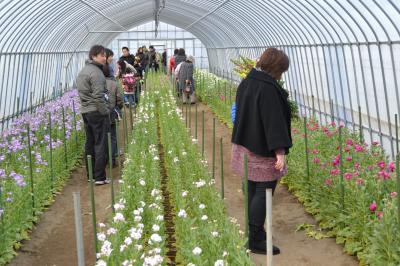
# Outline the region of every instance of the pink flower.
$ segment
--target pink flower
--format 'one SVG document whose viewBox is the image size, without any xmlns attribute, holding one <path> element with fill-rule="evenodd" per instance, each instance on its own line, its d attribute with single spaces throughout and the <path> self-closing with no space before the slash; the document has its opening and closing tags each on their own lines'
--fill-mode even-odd
<svg viewBox="0 0 400 266">
<path fill-rule="evenodd" d="M 349 152 L 350 151 L 350 147 L 349 146 L 345 146 L 344 150 L 345 152 Z"/>
<path fill-rule="evenodd" d="M 353 140 L 352 139 L 348 139 L 346 142 L 347 145 L 353 145 Z"/>
<path fill-rule="evenodd" d="M 332 164 L 334 164 L 332 165 L 336 167 L 337 166 L 340 164 L 340 155 L 336 156 L 337 157 L 333 160 Z"/>
<path fill-rule="evenodd" d="M 372 144 L 374 146 L 378 146 L 379 144 L 379 142 L 377 141 L 373 141 Z"/>
<path fill-rule="evenodd" d="M 318 149 L 313 149 L 312 152 L 314 154 L 318 154 Z"/>
<path fill-rule="evenodd" d="M 382 170 L 378 172 L 378 176 L 384 178 L 382 179 L 386 180 L 390 179 L 390 173 L 387 172 L 383 170 Z"/>
<path fill-rule="evenodd" d="M 344 177 L 346 180 L 351 180 L 353 178 L 353 174 L 351 173 L 346 173 L 345 172 Z"/>
<path fill-rule="evenodd" d="M 298 134 L 300 132 L 296 129 L 294 129 L 291 131 L 295 134 Z"/>
<path fill-rule="evenodd" d="M 336 123 L 334 122 L 333 121 L 330 125 L 330 126 L 335 127 L 336 127 Z"/>
<path fill-rule="evenodd" d="M 360 145 L 356 144 L 357 145 L 354 145 L 356 153 L 357 152 L 363 152 L 364 150 L 364 148 Z"/>
<path fill-rule="evenodd" d="M 355 163 L 354 168 L 358 170 L 360 169 L 360 164 L 359 163 Z"/>
<path fill-rule="evenodd" d="M 383 218 L 384 214 L 383 212 L 379 212 L 378 211 L 377 216 L 379 220 Z"/>
<path fill-rule="evenodd" d="M 330 178 L 329 178 L 325 180 L 325 185 L 329 187 L 333 185 L 333 180 Z"/>
<path fill-rule="evenodd" d="M 380 167 L 381 170 L 385 169 L 386 165 L 384 161 L 380 161 L 376 164 Z"/>
<path fill-rule="evenodd" d="M 224 95 L 221 95 L 220 98 L 221 101 L 224 101 L 225 99 Z"/>
<path fill-rule="evenodd" d="M 349 155 L 346 159 L 346 161 L 352 161 L 352 157 L 350 156 Z"/>
<path fill-rule="evenodd" d="M 330 171 L 330 175 L 332 176 L 339 175 L 340 174 L 340 170 L 338 169 L 334 169 Z"/>
<path fill-rule="evenodd" d="M 375 212 L 377 208 L 377 205 L 375 201 L 373 201 L 370 205 L 369 207 L 370 211 Z"/>
<path fill-rule="evenodd" d="M 397 192 L 391 192 L 390 194 L 391 198 L 393 198 L 397 197 Z"/>
<path fill-rule="evenodd" d="M 359 187 L 360 186 L 364 185 L 365 182 L 364 181 L 362 178 L 357 178 L 356 183 Z"/>
<path fill-rule="evenodd" d="M 314 159 L 313 157 L 313 162 L 316 164 L 320 164 L 320 159 L 316 157 Z"/>
<path fill-rule="evenodd" d="M 389 170 L 390 172 L 394 172 L 395 168 L 395 163 L 394 162 L 390 162 L 389 165 Z"/>
<path fill-rule="evenodd" d="M 373 170 L 373 166 L 371 164 L 369 167 L 368 165 L 368 170 L 371 171 Z"/>
</svg>

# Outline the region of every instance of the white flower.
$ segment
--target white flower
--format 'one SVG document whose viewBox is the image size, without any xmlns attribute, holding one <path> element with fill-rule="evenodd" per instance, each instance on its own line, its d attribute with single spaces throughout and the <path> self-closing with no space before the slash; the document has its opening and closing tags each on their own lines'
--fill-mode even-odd
<svg viewBox="0 0 400 266">
<path fill-rule="evenodd" d="M 188 263 L 190 264 L 187 264 L 187 266 L 196 266 L 196 265 L 192 263 Z"/>
<path fill-rule="evenodd" d="M 187 154 L 187 152 L 183 151 L 182 154 L 184 156 L 188 155 Z"/>
<path fill-rule="evenodd" d="M 213 231 L 212 234 L 212 236 L 216 237 L 219 236 L 219 233 L 215 231 Z"/>
<path fill-rule="evenodd" d="M 160 229 L 161 228 L 157 225 L 155 223 L 152 227 L 152 229 L 154 232 L 158 232 Z"/>
<path fill-rule="evenodd" d="M 192 141 L 193 143 L 197 143 L 199 141 L 195 138 L 193 138 Z"/>
<path fill-rule="evenodd" d="M 139 240 L 140 239 L 142 235 L 142 231 L 141 229 L 131 228 L 131 229 L 127 231 L 130 233 L 130 237 L 136 240 Z"/>
<path fill-rule="evenodd" d="M 201 220 L 207 220 L 208 218 L 208 216 L 207 215 L 203 215 L 201 218 Z"/>
<path fill-rule="evenodd" d="M 179 160 L 176 156 L 173 160 L 174 164 L 175 163 L 179 162 Z"/>
<path fill-rule="evenodd" d="M 96 266 L 107 266 L 107 263 L 106 262 L 102 260 L 98 260 L 96 263 Z"/>
<path fill-rule="evenodd" d="M 186 218 L 187 216 L 187 214 L 185 210 L 181 209 L 178 214 L 178 217 L 181 217 Z"/>
<path fill-rule="evenodd" d="M 203 180 L 201 180 L 197 182 L 194 182 L 197 188 L 198 188 L 202 187 L 206 185 L 206 182 Z"/>
<path fill-rule="evenodd" d="M 158 215 L 156 218 L 157 221 L 163 221 L 164 219 L 163 215 Z"/>
<path fill-rule="evenodd" d="M 202 253 L 202 249 L 199 247 L 195 247 L 192 252 L 194 255 L 200 255 Z"/>
<path fill-rule="evenodd" d="M 159 159 L 158 155 L 157 157 L 156 155 L 153 159 L 156 161 L 160 160 Z"/>
<path fill-rule="evenodd" d="M 199 207 L 201 209 L 205 209 L 206 206 L 204 204 L 200 204 Z"/>
<path fill-rule="evenodd" d="M 143 229 L 144 228 L 144 224 L 140 223 L 137 225 L 138 228 Z"/>
<path fill-rule="evenodd" d="M 160 191 L 157 189 L 153 189 L 151 192 L 151 196 L 154 197 L 155 197 L 160 194 Z"/>
<path fill-rule="evenodd" d="M 135 222 L 140 222 L 142 219 L 142 217 L 140 216 L 135 216 L 134 219 Z"/>
<path fill-rule="evenodd" d="M 224 251 L 222 256 L 225 257 L 229 255 L 229 253 L 225 251 Z"/>
<path fill-rule="evenodd" d="M 101 249 L 101 255 L 103 255 L 107 257 L 109 257 L 111 253 L 114 250 L 112 249 L 111 248 L 111 241 L 110 243 L 107 239 L 106 241 L 104 241 L 102 246 Z"/>
<path fill-rule="evenodd" d="M 145 186 L 146 184 L 146 182 L 142 179 L 140 179 L 139 183 L 141 186 Z"/>
<path fill-rule="evenodd" d="M 183 191 L 182 193 L 182 197 L 186 197 L 188 194 L 188 192 L 187 191 Z"/>
<path fill-rule="evenodd" d="M 223 260 L 217 260 L 214 264 L 214 266 L 225 266 L 225 264 Z"/>
<path fill-rule="evenodd" d="M 156 266 L 161 265 L 163 261 L 163 257 L 161 257 L 161 256 L 157 254 L 157 255 L 149 257 L 144 258 L 144 262 L 143 266 Z"/>
<path fill-rule="evenodd" d="M 152 234 L 150 238 L 152 242 L 153 241 L 157 243 L 161 242 L 162 240 L 161 236 L 157 234 Z"/>
<path fill-rule="evenodd" d="M 170 150 L 169 149 L 168 154 L 172 154 L 172 150 Z"/>
<path fill-rule="evenodd" d="M 142 201 L 138 202 L 140 203 L 141 207 L 145 207 L 146 205 L 146 203 Z"/>
<path fill-rule="evenodd" d="M 133 212 L 134 216 L 136 216 L 140 215 L 140 211 L 138 210 L 134 210 Z"/>
<path fill-rule="evenodd" d="M 107 226 L 103 223 L 99 223 L 99 227 L 102 228 L 106 227 Z"/>
<path fill-rule="evenodd" d="M 125 219 L 122 213 L 116 213 L 114 217 L 114 222 L 124 222 L 125 220 Z"/>
<path fill-rule="evenodd" d="M 106 235 L 103 233 L 97 233 L 97 239 L 102 242 L 106 240 Z"/>
<path fill-rule="evenodd" d="M 130 237 L 126 237 L 124 241 L 125 244 L 128 245 L 132 244 L 132 239 Z"/>
<path fill-rule="evenodd" d="M 122 266 L 132 266 L 132 262 L 128 260 L 125 260 L 122 264 Z"/>
<path fill-rule="evenodd" d="M 117 181 L 120 183 L 121 184 L 125 183 L 124 182 L 124 180 L 121 179 Z"/>
<path fill-rule="evenodd" d="M 242 235 L 244 235 L 244 232 L 241 230 L 239 230 L 239 234 Z"/>
<path fill-rule="evenodd" d="M 120 251 L 121 253 L 126 249 L 127 245 L 124 244 L 120 246 Z"/>
<path fill-rule="evenodd" d="M 112 235 L 116 234 L 117 230 L 114 228 L 109 228 L 107 231 L 107 235 Z"/>
<path fill-rule="evenodd" d="M 138 244 L 135 245 L 135 246 L 138 251 L 141 251 L 143 248 L 143 246 Z"/>
<path fill-rule="evenodd" d="M 118 203 L 114 204 L 114 209 L 117 210 L 121 210 L 125 208 L 125 205 L 123 204 Z"/>
</svg>

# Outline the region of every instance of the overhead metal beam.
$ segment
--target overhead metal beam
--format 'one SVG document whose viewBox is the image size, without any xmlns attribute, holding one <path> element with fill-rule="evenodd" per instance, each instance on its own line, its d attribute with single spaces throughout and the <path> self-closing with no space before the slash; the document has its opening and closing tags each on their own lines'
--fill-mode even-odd
<svg viewBox="0 0 400 266">
<path fill-rule="evenodd" d="M 231 0 L 226 0 L 212 10 L 205 14 L 195 21 L 186 27 L 185 30 L 187 30 L 191 28 L 191 27 L 199 22 L 208 16 L 214 13 L 219 9 L 221 8 Z"/>
</svg>

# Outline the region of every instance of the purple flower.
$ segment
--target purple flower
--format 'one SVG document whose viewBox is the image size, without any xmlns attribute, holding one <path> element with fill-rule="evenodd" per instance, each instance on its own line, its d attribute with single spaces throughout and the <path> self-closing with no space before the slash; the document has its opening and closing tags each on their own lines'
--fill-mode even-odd
<svg viewBox="0 0 400 266">
<path fill-rule="evenodd" d="M 4 169 L 0 169 L 0 178 L 6 178 L 6 173 Z"/>
<path fill-rule="evenodd" d="M 17 185 L 17 186 L 22 187 L 26 186 L 26 184 L 23 177 L 22 176 L 18 174 L 13 171 L 10 173 L 10 177 L 12 177 Z"/>
<path fill-rule="evenodd" d="M 4 212 L 4 210 L 2 209 L 0 209 L 0 218 L 3 216 Z"/>
</svg>

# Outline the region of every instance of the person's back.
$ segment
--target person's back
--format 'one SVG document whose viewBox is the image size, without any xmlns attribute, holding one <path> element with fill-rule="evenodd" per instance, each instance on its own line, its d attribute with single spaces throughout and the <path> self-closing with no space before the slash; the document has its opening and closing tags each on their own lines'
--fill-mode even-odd
<svg viewBox="0 0 400 266">
<path fill-rule="evenodd" d="M 104 75 L 102 71 L 102 65 L 100 65 L 91 60 L 87 60 L 85 66 L 79 73 L 77 77 L 77 87 L 79 94 L 81 102 L 81 113 L 88 113 L 96 111 L 100 112 L 102 114 L 109 114 L 108 106 L 106 98 L 106 80 Z"/>
</svg>

